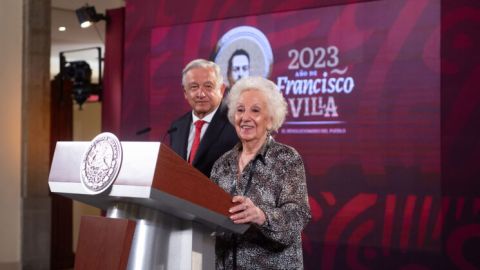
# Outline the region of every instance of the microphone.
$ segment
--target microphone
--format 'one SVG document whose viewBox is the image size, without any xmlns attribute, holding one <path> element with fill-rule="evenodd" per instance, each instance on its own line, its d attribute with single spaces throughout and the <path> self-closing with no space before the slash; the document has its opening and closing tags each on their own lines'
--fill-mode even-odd
<svg viewBox="0 0 480 270">
<path fill-rule="evenodd" d="M 141 135 L 147 133 L 151 131 L 151 128 L 149 127 L 145 127 L 147 128 L 144 128 L 136 132 L 137 137 L 139 135 Z"/>
<path fill-rule="evenodd" d="M 167 130 L 165 134 L 163 136 L 161 141 L 163 142 L 164 141 L 166 136 L 171 134 L 171 133 L 176 131 L 178 128 L 176 127 L 171 127 L 171 128 Z"/>
</svg>

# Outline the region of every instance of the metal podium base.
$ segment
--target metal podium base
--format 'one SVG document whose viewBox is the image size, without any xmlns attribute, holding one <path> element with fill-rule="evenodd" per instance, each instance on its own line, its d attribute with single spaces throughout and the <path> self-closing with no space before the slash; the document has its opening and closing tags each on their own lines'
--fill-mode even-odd
<svg viewBox="0 0 480 270">
<path fill-rule="evenodd" d="M 215 251 L 214 253 L 215 240 L 211 233 L 212 231 L 200 224 L 186 220 L 182 220 L 171 215 L 168 215 L 156 210 L 137 205 L 125 203 L 117 203 L 107 211 L 107 217 L 114 218 L 125 218 L 134 220 L 137 222 L 130 253 L 127 269 L 131 270 L 135 269 L 142 270 L 150 269 L 161 270 L 180 270 L 215 269 Z"/>
</svg>

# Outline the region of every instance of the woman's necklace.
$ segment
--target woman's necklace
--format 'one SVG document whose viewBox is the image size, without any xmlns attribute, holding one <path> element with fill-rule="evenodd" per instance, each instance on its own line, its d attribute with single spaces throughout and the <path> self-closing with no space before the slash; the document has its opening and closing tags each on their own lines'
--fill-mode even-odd
<svg viewBox="0 0 480 270">
<path fill-rule="evenodd" d="M 250 160 L 252 159 L 253 155 L 247 155 L 242 153 L 240 154 L 239 161 L 239 175 L 242 172 Z"/>
</svg>

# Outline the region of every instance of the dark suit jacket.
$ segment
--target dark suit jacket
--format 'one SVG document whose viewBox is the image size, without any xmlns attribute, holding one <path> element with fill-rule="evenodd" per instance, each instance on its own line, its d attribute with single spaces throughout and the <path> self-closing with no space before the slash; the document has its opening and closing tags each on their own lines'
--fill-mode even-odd
<svg viewBox="0 0 480 270">
<path fill-rule="evenodd" d="M 215 161 L 226 152 L 231 149 L 238 141 L 238 137 L 234 128 L 227 119 L 227 107 L 222 104 L 216 112 L 205 133 L 200 142 L 198 150 L 192 165 L 208 177 L 210 177 L 210 172 Z M 169 129 L 171 130 L 170 137 L 170 144 L 172 149 L 184 159 L 186 160 L 187 154 L 188 139 L 190 127 L 192 122 L 192 113 L 190 111 L 181 117 L 173 122 Z"/>
</svg>

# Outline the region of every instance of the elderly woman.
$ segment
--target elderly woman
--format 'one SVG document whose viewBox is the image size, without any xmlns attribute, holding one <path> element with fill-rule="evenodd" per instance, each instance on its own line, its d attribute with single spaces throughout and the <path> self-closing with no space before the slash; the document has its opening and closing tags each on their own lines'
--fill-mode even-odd
<svg viewBox="0 0 480 270">
<path fill-rule="evenodd" d="M 233 202 L 238 203 L 229 210 L 231 214 L 230 218 L 235 223 L 245 223 L 253 225 L 244 235 L 224 234 L 216 237 L 216 269 L 303 269 L 303 261 L 301 241 L 301 233 L 311 217 L 308 202 L 304 165 L 299 153 L 293 148 L 275 141 L 271 136 L 271 131 L 277 131 L 284 121 L 288 106 L 274 83 L 261 77 L 248 77 L 240 80 L 233 86 L 227 99 L 229 120 L 234 126 L 240 141 L 233 149 L 226 153 L 215 162 L 210 178 L 226 191 L 233 195 Z"/>
</svg>

